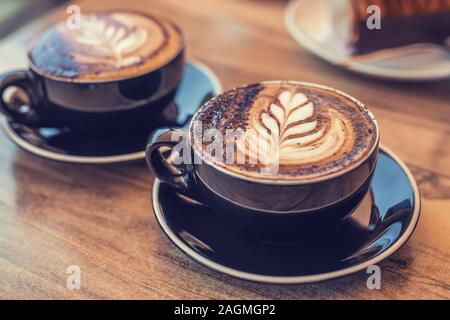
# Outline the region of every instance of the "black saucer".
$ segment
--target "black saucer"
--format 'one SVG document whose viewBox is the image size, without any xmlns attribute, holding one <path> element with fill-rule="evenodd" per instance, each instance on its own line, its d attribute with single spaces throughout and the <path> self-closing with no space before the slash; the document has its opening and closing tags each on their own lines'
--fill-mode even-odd
<svg viewBox="0 0 450 320">
<path fill-rule="evenodd" d="M 411 236 L 418 221 L 420 209 L 420 198 L 416 182 L 404 163 L 386 148 L 381 147 L 379 158 L 369 193 L 350 218 L 343 222 L 337 235 L 320 243 L 297 244 L 293 245 L 268 244 L 248 237 L 227 224 L 218 217 L 207 207 L 177 194 L 170 186 L 156 181 L 153 187 L 153 207 L 156 218 L 165 233 L 178 248 L 194 260 L 214 270 L 239 278 L 258 282 L 294 284 L 315 282 L 339 277 L 360 271 L 385 259 L 398 250 Z"/>
<path fill-rule="evenodd" d="M 92 135 L 75 133 L 67 129 L 43 128 L 32 128 L 14 123 L 4 123 L 3 128 L 11 140 L 24 149 L 39 156 L 55 160 L 79 163 L 109 163 L 133 161 L 145 158 L 144 151 L 149 133 L 158 127 L 167 126 L 184 126 L 188 124 L 190 118 L 203 103 L 222 91 L 220 83 L 212 71 L 201 63 L 193 61 L 187 61 L 185 68 L 185 72 L 174 102 L 156 119 L 150 119 L 153 123 L 152 127 L 142 132 L 121 132 L 119 127 L 114 133 L 110 132 Z"/>
</svg>

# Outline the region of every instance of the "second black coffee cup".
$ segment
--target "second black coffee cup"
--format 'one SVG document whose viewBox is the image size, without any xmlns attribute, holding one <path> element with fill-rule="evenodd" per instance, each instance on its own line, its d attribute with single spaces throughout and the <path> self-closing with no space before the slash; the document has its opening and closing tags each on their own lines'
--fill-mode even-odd
<svg viewBox="0 0 450 320">
<path fill-rule="evenodd" d="M 28 51 L 30 69 L 7 72 L 0 76 L 0 108 L 10 121 L 33 127 L 68 127 L 73 131 L 120 130 L 133 130 L 145 128 L 168 104 L 173 98 L 182 76 L 184 65 L 184 38 L 179 28 L 171 22 L 165 19 L 135 12 L 123 11 L 107 11 L 83 15 L 79 26 L 68 26 L 65 21 L 51 27 L 32 44 Z M 5 92 L 12 87 L 22 88 L 28 96 L 28 101 L 19 109 L 12 107 L 5 99 Z"/>
</svg>

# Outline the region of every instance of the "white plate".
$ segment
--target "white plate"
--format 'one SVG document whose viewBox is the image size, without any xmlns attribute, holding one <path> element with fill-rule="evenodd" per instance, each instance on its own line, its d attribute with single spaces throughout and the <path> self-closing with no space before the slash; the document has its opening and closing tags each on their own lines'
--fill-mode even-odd
<svg viewBox="0 0 450 320">
<path fill-rule="evenodd" d="M 286 6 L 285 17 L 285 23 L 290 34 L 300 45 L 317 56 L 333 64 L 355 72 L 379 78 L 394 80 L 411 81 L 426 81 L 450 79 L 450 55 L 439 55 L 432 51 L 425 51 L 415 54 L 404 55 L 394 58 L 386 58 L 375 61 L 365 62 L 356 62 L 350 66 L 342 64 L 351 56 L 351 50 L 348 45 L 352 32 L 352 13 L 347 0 L 293 0 Z"/>
</svg>

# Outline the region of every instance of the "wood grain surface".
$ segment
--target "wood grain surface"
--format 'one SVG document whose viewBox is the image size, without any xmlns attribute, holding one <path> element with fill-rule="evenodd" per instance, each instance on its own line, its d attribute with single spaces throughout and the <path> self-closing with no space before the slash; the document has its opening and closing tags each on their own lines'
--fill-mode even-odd
<svg viewBox="0 0 450 320">
<path fill-rule="evenodd" d="M 0 134 L 0 299 L 127 299 L 218 298 L 251 299 L 255 298 L 298 299 L 358 299 L 450 299 L 450 82 L 412 84 L 381 81 L 356 75 L 339 69 L 319 60 L 301 49 L 287 33 L 283 20 L 285 1 L 237 0 L 216 1 L 206 0 L 158 0 L 154 1 L 127 1 L 126 7 L 162 14 L 175 20 L 187 34 L 188 54 L 209 65 L 217 74 L 226 89 L 244 83 L 273 79 L 303 80 L 328 85 L 349 93 L 369 105 L 379 119 L 383 143 L 399 155 L 410 167 L 419 185 L 423 201 L 421 220 L 412 238 L 401 250 L 382 264 L 382 290 L 368 290 L 366 286 L 367 274 L 363 272 L 340 279 L 317 284 L 292 286 L 264 285 L 237 280 L 209 270 L 193 262 L 172 245 L 159 228 L 151 209 L 151 187 L 153 178 L 144 164 L 90 166 L 60 163 L 39 158 L 21 150 L 6 138 L 5 134 Z M 6 39 L 0 46 L 0 72 L 22 64 L 25 56 L 22 46 L 38 31 L 66 14 L 65 8 L 26 27 Z M 82 286 L 80 290 L 66 289 L 66 267 L 77 264 L 82 270 Z M 80 2 L 81 9 L 124 7 L 122 0 Z"/>
</svg>

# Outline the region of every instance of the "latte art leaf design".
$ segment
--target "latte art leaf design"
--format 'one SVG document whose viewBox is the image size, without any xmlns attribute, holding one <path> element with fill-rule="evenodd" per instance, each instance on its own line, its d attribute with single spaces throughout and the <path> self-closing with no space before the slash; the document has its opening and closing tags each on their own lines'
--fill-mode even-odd
<svg viewBox="0 0 450 320">
<path fill-rule="evenodd" d="M 137 51 L 145 44 L 148 37 L 147 30 L 137 27 L 130 28 L 120 24 L 103 20 L 96 16 L 88 16 L 83 19 L 82 27 L 75 36 L 75 41 L 79 44 L 86 46 L 90 49 L 82 53 L 76 53 L 74 54 L 77 61 L 83 63 L 103 63 L 113 65 L 118 68 L 127 66 L 138 63 L 142 60 Z"/>
<path fill-rule="evenodd" d="M 257 157 L 258 163 L 268 166 L 277 161 L 281 165 L 298 165 L 304 163 L 321 161 L 339 151 L 345 142 L 347 126 L 345 121 L 337 111 L 329 110 L 321 115 L 329 118 L 329 125 L 319 125 L 319 117 L 315 111 L 314 103 L 307 98 L 303 93 L 293 93 L 289 91 L 283 91 L 274 102 L 261 110 L 249 121 L 249 132 L 257 133 L 246 135 L 248 143 L 238 145 L 238 151 L 246 154 L 250 157 Z"/>
<path fill-rule="evenodd" d="M 281 147 L 292 142 L 292 137 L 314 130 L 317 126 L 317 121 L 313 120 L 306 122 L 303 121 L 311 118 L 314 113 L 314 107 L 313 103 L 309 102 L 306 96 L 301 93 L 291 94 L 288 90 L 279 95 L 280 105 L 273 103 L 270 106 L 268 111 L 261 114 L 261 122 L 266 130 L 270 132 L 277 137 Z"/>
</svg>

